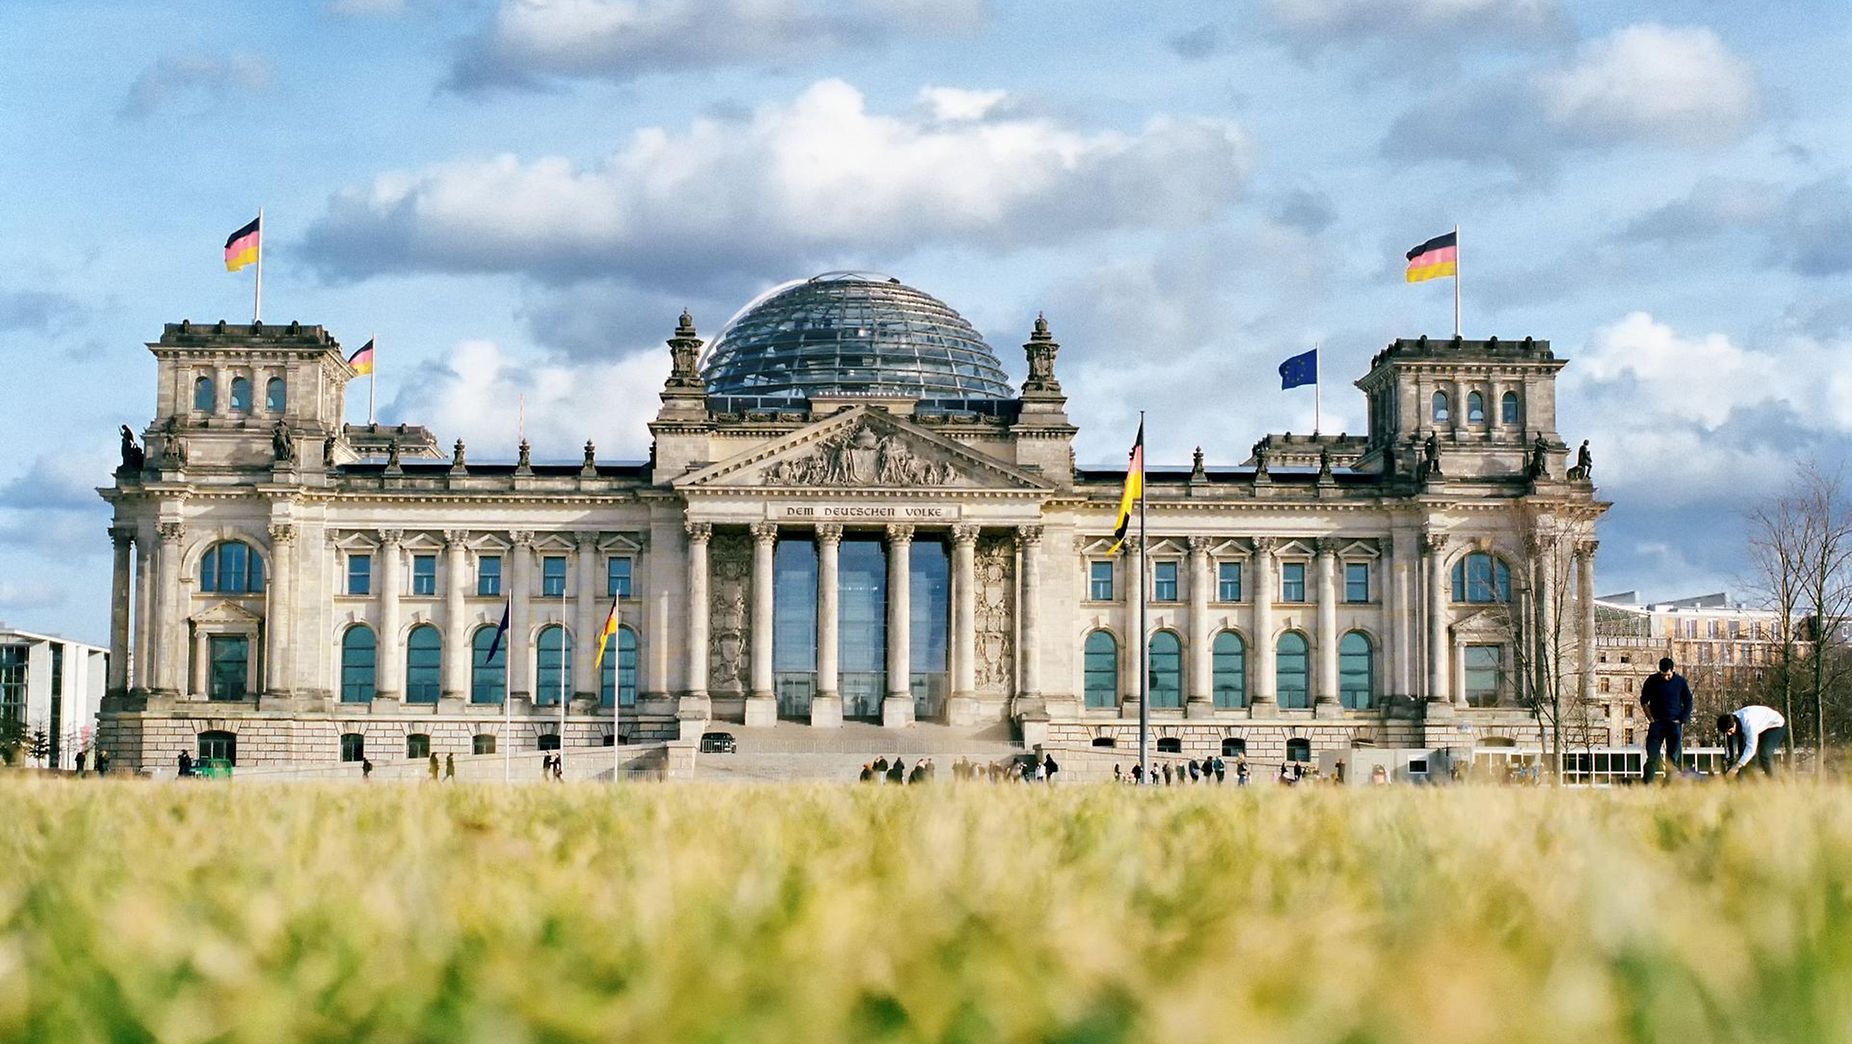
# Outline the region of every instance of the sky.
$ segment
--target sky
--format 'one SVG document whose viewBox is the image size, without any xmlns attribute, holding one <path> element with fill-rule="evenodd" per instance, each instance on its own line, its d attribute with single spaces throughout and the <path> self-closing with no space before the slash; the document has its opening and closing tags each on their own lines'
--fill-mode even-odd
<svg viewBox="0 0 1852 1044">
<path fill-rule="evenodd" d="M 1451 334 L 1451 283 L 1403 283 L 1404 251 L 1458 224 L 1465 335 L 1548 339 L 1569 364 L 1559 380 L 1559 432 L 1571 446 L 1589 438 L 1600 495 L 1615 504 L 1599 530 L 1598 587 L 1666 598 L 1745 587 L 1744 512 L 1780 492 L 1802 460 L 1839 467 L 1852 435 L 1852 302 L 1852 4 L 1533 0 L 1263 0 L 1122 4 L 962 0 L 4 0 L 0 14 L 0 547 L 0 622 L 104 642 L 111 566 L 105 504 L 120 423 L 141 431 L 154 413 L 152 341 L 166 321 L 250 320 L 252 271 L 224 272 L 224 237 L 266 208 L 265 321 L 325 324 L 348 348 L 379 338 L 378 417 L 468 439 L 472 460 L 513 459 L 520 398 L 536 460 L 577 460 L 588 437 L 604 459 L 643 459 L 676 317 L 686 306 L 706 337 L 763 288 L 828 269 L 880 270 L 936 296 L 972 320 L 1016 380 L 1036 313 L 1051 323 L 1082 465 L 1119 462 L 1143 407 L 1153 463 L 1239 464 L 1263 433 L 1313 429 L 1312 394 L 1278 389 L 1278 361 L 1321 343 L 1326 431 L 1365 429 L 1363 397 L 1349 386 L 1393 337 Z M 366 388 L 355 382 L 348 416 L 365 420 Z"/>
</svg>

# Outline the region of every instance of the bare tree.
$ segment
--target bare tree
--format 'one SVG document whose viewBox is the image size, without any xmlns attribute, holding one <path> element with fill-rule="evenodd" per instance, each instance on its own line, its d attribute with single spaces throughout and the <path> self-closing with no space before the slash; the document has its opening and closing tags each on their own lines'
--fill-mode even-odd
<svg viewBox="0 0 1852 1044">
<path fill-rule="evenodd" d="M 1748 541 L 1752 573 L 1750 588 L 1766 608 L 1776 611 L 1777 644 L 1771 674 L 1771 696 L 1778 696 L 1784 719 L 1794 723 L 1793 702 L 1797 644 L 1795 628 L 1800 600 L 1800 559 L 1805 541 L 1802 515 L 1793 496 L 1785 494 L 1773 502 L 1753 508 L 1748 515 Z"/>
<path fill-rule="evenodd" d="M 1593 734 L 1594 695 L 1582 691 L 1578 678 L 1583 657 L 1594 654 L 1581 648 L 1574 570 L 1576 544 L 1587 532 L 1573 521 L 1528 505 L 1520 508 L 1520 527 L 1527 549 L 1525 597 L 1506 608 L 1506 619 L 1521 704 L 1530 712 L 1537 726 L 1540 746 L 1550 751 L 1555 781 L 1563 778 L 1565 752 L 1571 746 L 1591 747 Z"/>
</svg>

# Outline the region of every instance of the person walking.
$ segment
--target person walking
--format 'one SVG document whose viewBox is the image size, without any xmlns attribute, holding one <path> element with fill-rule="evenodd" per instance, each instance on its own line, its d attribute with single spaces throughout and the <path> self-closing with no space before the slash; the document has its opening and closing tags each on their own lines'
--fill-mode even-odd
<svg viewBox="0 0 1852 1044">
<path fill-rule="evenodd" d="M 906 782 L 907 775 L 904 761 L 897 755 L 890 764 L 887 775 L 887 782 L 894 784 L 902 784 Z"/>
<path fill-rule="evenodd" d="M 1250 769 L 1244 754 L 1239 754 L 1236 759 L 1236 767 L 1237 785 L 1245 787 L 1249 784 Z"/>
<path fill-rule="evenodd" d="M 428 756 L 428 772 L 429 778 L 433 781 L 437 781 L 439 776 L 439 760 L 434 751 Z"/>
<path fill-rule="evenodd" d="M 1060 770 L 1059 766 L 1053 758 L 1051 753 L 1045 753 L 1043 765 L 1045 773 L 1045 781 L 1050 784 L 1054 783 L 1056 774 Z"/>
<path fill-rule="evenodd" d="M 1217 755 L 1213 757 L 1213 769 L 1217 784 L 1225 784 L 1226 776 L 1226 764 L 1222 755 Z"/>
<path fill-rule="evenodd" d="M 373 770 L 373 765 L 370 760 L 363 758 L 361 762 L 361 768 L 363 776 L 363 781 L 370 780 L 370 776 Z"/>
<path fill-rule="evenodd" d="M 1136 786 L 1143 783 L 1144 775 L 1143 766 L 1140 764 L 1134 764 L 1130 771 L 1132 784 Z"/>
<path fill-rule="evenodd" d="M 1786 720 L 1778 711 L 1763 705 L 1748 705 L 1734 712 L 1719 715 L 1715 724 L 1723 739 L 1727 754 L 1735 760 L 1724 772 L 1725 777 L 1739 774 L 1753 758 L 1766 777 L 1775 776 L 1774 758 L 1786 740 L 1788 730 Z"/>
<path fill-rule="evenodd" d="M 1201 781 L 1202 771 L 1198 763 L 1193 758 L 1186 761 L 1190 783 L 1197 783 Z"/>
<path fill-rule="evenodd" d="M 1643 779 L 1646 784 L 1653 783 L 1659 771 L 1661 750 L 1670 756 L 1672 775 L 1682 770 L 1682 731 L 1689 719 L 1693 704 L 1692 693 L 1685 679 L 1675 672 L 1673 658 L 1666 657 L 1659 660 L 1657 672 L 1647 678 L 1641 686 L 1640 703 L 1649 718 Z"/>
<path fill-rule="evenodd" d="M 189 752 L 183 751 L 179 754 L 177 761 L 178 769 L 178 778 L 189 778 L 192 774 L 192 759 Z"/>
<path fill-rule="evenodd" d="M 444 777 L 447 782 L 455 779 L 455 768 L 454 753 L 446 753 L 444 761 Z"/>
</svg>

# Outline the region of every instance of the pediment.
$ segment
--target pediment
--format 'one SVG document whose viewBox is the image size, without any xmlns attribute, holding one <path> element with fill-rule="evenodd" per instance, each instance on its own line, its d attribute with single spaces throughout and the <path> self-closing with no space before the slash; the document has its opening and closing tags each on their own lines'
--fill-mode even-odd
<svg viewBox="0 0 1852 1044">
<path fill-rule="evenodd" d="M 748 489 L 757 491 L 841 489 L 846 490 L 1016 490 L 1036 493 L 1052 490 L 1052 484 L 1033 474 L 988 457 L 950 439 L 879 410 L 860 405 L 677 479 L 673 485 L 683 491 Z"/>
<path fill-rule="evenodd" d="M 221 601 L 192 616 L 190 621 L 199 626 L 227 628 L 245 628 L 254 627 L 262 621 L 262 616 L 234 602 Z"/>
<path fill-rule="evenodd" d="M 1451 626 L 1453 632 L 1463 637 L 1492 639 L 1509 638 L 1512 632 L 1512 625 L 1507 611 L 1500 607 L 1487 607 L 1455 620 Z"/>
</svg>

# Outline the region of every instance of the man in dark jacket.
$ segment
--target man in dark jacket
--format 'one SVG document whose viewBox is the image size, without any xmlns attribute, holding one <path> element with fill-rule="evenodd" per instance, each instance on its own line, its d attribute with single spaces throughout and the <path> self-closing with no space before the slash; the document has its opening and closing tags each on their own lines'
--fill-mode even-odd
<svg viewBox="0 0 1852 1044">
<path fill-rule="evenodd" d="M 1674 661 L 1669 657 L 1659 660 L 1659 670 L 1642 683 L 1640 702 L 1649 719 L 1643 780 L 1650 785 L 1658 773 L 1661 747 L 1670 755 L 1673 773 L 1682 768 L 1682 731 L 1690 716 L 1693 704 L 1691 691 L 1685 679 L 1674 671 Z"/>
</svg>

